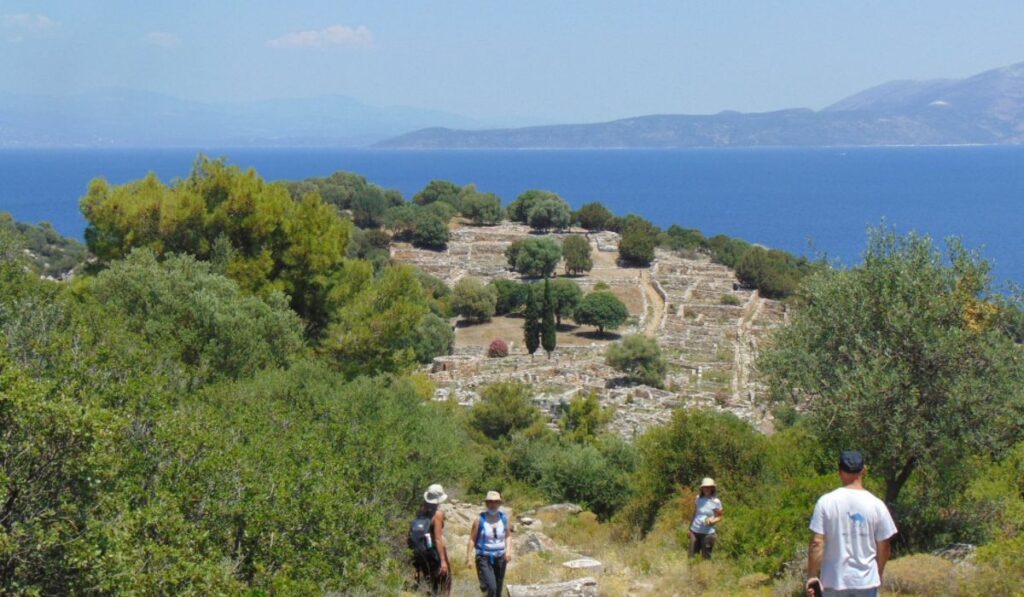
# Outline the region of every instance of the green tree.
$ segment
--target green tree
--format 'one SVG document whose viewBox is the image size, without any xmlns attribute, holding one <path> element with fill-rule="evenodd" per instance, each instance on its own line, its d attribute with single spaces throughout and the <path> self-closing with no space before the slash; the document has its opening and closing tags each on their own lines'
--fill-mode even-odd
<svg viewBox="0 0 1024 597">
<path fill-rule="evenodd" d="M 498 315 L 504 315 L 516 311 L 522 307 L 526 306 L 530 296 L 530 286 L 513 280 L 495 279 L 488 284 L 495 289 L 496 296 L 495 313 Z"/>
<path fill-rule="evenodd" d="M 583 298 L 583 293 L 578 284 L 571 280 L 563 279 L 556 279 L 551 282 L 551 294 L 555 316 L 558 325 L 561 325 L 563 318 L 572 318 L 576 308 Z"/>
<path fill-rule="evenodd" d="M 382 225 L 385 212 L 392 206 L 386 196 L 384 190 L 378 187 L 372 186 L 365 191 L 355 196 L 351 202 L 351 210 L 354 223 L 361 228 L 377 228 Z"/>
<path fill-rule="evenodd" d="M 595 291 L 585 296 L 574 311 L 573 318 L 580 325 L 593 325 L 598 328 L 598 332 L 603 334 L 606 329 L 614 329 L 620 326 L 625 322 L 629 315 L 627 308 L 615 295 L 608 291 Z"/>
<path fill-rule="evenodd" d="M 120 323 L 187 365 L 199 382 L 221 377 L 236 378 L 250 375 L 259 369 L 287 365 L 302 346 L 302 325 L 298 317 L 288 308 L 286 298 L 280 294 L 271 295 L 266 301 L 243 293 L 232 280 L 210 272 L 210 266 L 189 256 L 172 256 L 160 263 L 148 249 L 139 249 L 98 276 L 90 287 L 96 296 Z"/>
<path fill-rule="evenodd" d="M 352 287 L 345 290 L 349 297 L 338 314 L 337 321 L 328 328 L 322 347 L 338 369 L 350 377 L 362 374 L 371 374 L 407 371 L 416 361 L 416 354 L 410 343 L 424 315 L 429 312 L 428 300 L 414 268 L 406 265 L 396 265 L 385 268 L 378 277 L 373 277 L 370 264 L 352 264 L 351 271 Z"/>
<path fill-rule="evenodd" d="M 149 248 L 159 256 L 171 253 L 188 253 L 203 261 L 214 258 L 213 250 L 218 241 L 229 257 L 223 272 L 245 290 L 265 297 L 280 290 L 289 296 L 292 308 L 307 322 L 310 335 L 317 337 L 340 305 L 332 300 L 334 288 L 343 282 L 345 253 L 352 225 L 341 219 L 336 209 L 324 203 L 314 192 L 294 201 L 284 184 L 268 184 L 252 170 L 243 171 L 222 161 L 198 157 L 190 176 L 167 187 L 151 174 L 141 180 L 114 186 L 99 178 L 90 183 L 87 195 L 81 199 L 81 209 L 89 223 L 85 233 L 87 244 L 102 266 L 126 256 L 135 248 Z"/>
<path fill-rule="evenodd" d="M 413 197 L 413 201 L 417 204 L 423 206 L 438 202 L 443 202 L 447 203 L 453 207 L 457 207 L 460 187 L 449 181 L 443 180 L 433 180 L 428 183 L 424 189 L 419 192 Z"/>
<path fill-rule="evenodd" d="M 999 451 L 1022 436 L 1019 423 L 1024 407 L 1021 351 L 985 314 L 988 263 L 953 240 L 944 258 L 928 238 L 915 235 L 900 236 L 887 229 L 871 229 L 863 265 L 846 271 L 826 270 L 808 278 L 801 302 L 790 323 L 776 334 L 773 348 L 760 360 L 775 399 L 801 402 L 828 445 L 834 448 L 854 446 L 864 451 L 873 471 L 886 482 L 885 502 L 895 505 L 903 487 L 918 469 L 935 470 L 968 454 Z"/>
<path fill-rule="evenodd" d="M 569 235 L 562 241 L 562 250 L 565 261 L 565 270 L 567 275 L 578 275 L 582 273 L 590 271 L 593 267 L 593 261 L 591 255 L 591 248 L 590 244 L 585 237 L 578 235 Z"/>
<path fill-rule="evenodd" d="M 528 277 L 548 277 L 552 275 L 561 257 L 561 249 L 555 241 L 547 238 L 531 238 L 516 241 L 509 246 L 505 253 L 510 266 L 517 272 Z"/>
<path fill-rule="evenodd" d="M 648 266 L 655 258 L 655 248 L 659 232 L 656 227 L 648 223 L 634 222 L 627 225 L 622 231 L 619 246 L 619 257 L 623 262 L 640 266 Z"/>
<path fill-rule="evenodd" d="M 656 340 L 642 335 L 631 335 L 609 346 L 606 353 L 606 363 L 613 368 L 626 374 L 626 378 L 630 381 L 655 387 L 662 387 L 666 371 L 666 361 Z"/>
<path fill-rule="evenodd" d="M 451 354 L 455 339 L 454 331 L 451 325 L 445 320 L 432 313 L 426 313 L 421 319 L 415 330 L 412 342 L 412 347 L 417 361 L 421 363 L 429 363 L 436 357 Z"/>
<path fill-rule="evenodd" d="M 718 235 L 706 240 L 705 244 L 710 252 L 713 261 L 728 267 L 736 267 L 742 257 L 752 246 L 748 243 L 740 239 L 731 238 L 724 235 Z"/>
<path fill-rule="evenodd" d="M 551 199 L 563 201 L 557 194 L 548 191 L 532 189 L 526 191 L 521 194 L 511 203 L 507 207 L 508 216 L 509 220 L 526 224 L 528 223 L 529 214 L 538 202 L 545 199 Z"/>
<path fill-rule="evenodd" d="M 449 237 L 449 231 L 446 221 L 426 209 L 420 209 L 415 220 L 415 230 L 412 235 L 412 242 L 415 246 L 435 250 L 443 250 L 447 245 Z"/>
<path fill-rule="evenodd" d="M 694 251 L 699 249 L 704 246 L 705 239 L 700 230 L 683 228 L 673 223 L 662 235 L 659 240 L 659 244 L 668 249 L 678 251 L 683 250 Z"/>
<path fill-rule="evenodd" d="M 741 281 L 757 288 L 763 296 L 770 298 L 785 298 L 795 292 L 809 266 L 805 260 L 799 260 L 784 251 L 763 249 L 755 246 L 746 251 L 743 256 L 736 265 L 736 274 Z"/>
<path fill-rule="evenodd" d="M 538 291 L 536 285 L 529 285 L 530 295 L 527 300 L 523 326 L 524 334 L 524 345 L 526 346 L 528 353 L 532 356 L 540 346 L 542 329 L 541 320 L 543 312 L 543 300 Z"/>
<path fill-rule="evenodd" d="M 541 198 L 534 202 L 527 215 L 527 222 L 532 229 L 543 231 L 551 229 L 562 230 L 569 227 L 571 220 L 571 209 L 567 203 L 560 198 Z"/>
<path fill-rule="evenodd" d="M 549 358 L 557 345 L 557 333 L 555 319 L 555 314 L 556 304 L 552 294 L 550 280 L 545 278 L 544 282 L 542 319 L 541 324 L 541 343 Z"/>
<path fill-rule="evenodd" d="M 384 214 L 382 218 L 383 223 L 386 228 L 391 231 L 395 240 L 404 241 L 411 241 L 416 229 L 417 216 L 420 210 L 415 204 L 405 204 L 389 208 Z"/>
<path fill-rule="evenodd" d="M 600 231 L 605 229 L 608 223 L 614 216 L 601 202 L 592 202 L 583 205 L 575 214 L 575 220 L 579 222 L 580 226 L 585 229 L 592 231 Z"/>
<path fill-rule="evenodd" d="M 485 285 L 478 279 L 470 277 L 464 277 L 453 288 L 452 308 L 457 313 L 470 322 L 477 323 L 489 321 L 495 313 L 497 295 L 493 286 Z"/>
<path fill-rule="evenodd" d="M 468 185 L 460 195 L 460 208 L 462 215 L 470 219 L 474 224 L 492 226 L 501 222 L 503 215 L 500 198 L 492 193 L 483 193 L 475 191 L 475 188 L 467 193 Z"/>
<path fill-rule="evenodd" d="M 483 388 L 480 401 L 471 408 L 469 415 L 470 425 L 484 435 L 494 441 L 508 436 L 515 431 L 527 429 L 539 421 L 542 415 L 537 407 L 532 404 L 530 390 L 528 386 L 522 384 L 505 382 L 492 384 Z"/>
</svg>

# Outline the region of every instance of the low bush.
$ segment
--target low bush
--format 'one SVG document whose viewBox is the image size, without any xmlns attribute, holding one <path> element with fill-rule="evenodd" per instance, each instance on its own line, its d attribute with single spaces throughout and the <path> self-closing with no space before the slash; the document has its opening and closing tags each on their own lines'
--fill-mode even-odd
<svg viewBox="0 0 1024 597">
<path fill-rule="evenodd" d="M 491 358 L 500 358 L 508 356 L 509 352 L 508 344 L 502 339 L 499 338 L 492 341 L 488 348 L 487 355 Z"/>
</svg>

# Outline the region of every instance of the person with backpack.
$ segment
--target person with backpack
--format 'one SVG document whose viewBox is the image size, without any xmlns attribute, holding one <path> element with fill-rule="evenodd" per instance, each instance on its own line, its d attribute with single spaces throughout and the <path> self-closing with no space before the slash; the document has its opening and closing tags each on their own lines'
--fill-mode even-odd
<svg viewBox="0 0 1024 597">
<path fill-rule="evenodd" d="M 424 494 L 421 507 L 411 524 L 408 539 L 408 544 L 413 554 L 413 563 L 416 570 L 417 586 L 425 579 L 429 579 L 431 591 L 431 595 L 447 597 L 451 591 L 451 573 L 444 536 L 445 512 L 439 507 L 448 498 L 441 484 L 431 484 Z"/>
<path fill-rule="evenodd" d="M 699 552 L 704 559 L 710 559 L 716 540 L 715 527 L 723 518 L 722 502 L 717 496 L 717 488 L 713 479 L 709 477 L 703 479 L 696 502 L 695 513 L 689 531 L 689 557 L 693 557 Z"/>
<path fill-rule="evenodd" d="M 498 491 L 488 491 L 485 500 L 486 509 L 472 525 L 467 551 L 466 564 L 467 568 L 471 567 L 471 555 L 475 553 L 475 561 L 480 590 L 490 597 L 498 597 L 502 595 L 503 583 L 507 565 L 512 558 L 511 549 L 511 528 L 506 514 L 500 510 L 502 499 Z"/>
</svg>

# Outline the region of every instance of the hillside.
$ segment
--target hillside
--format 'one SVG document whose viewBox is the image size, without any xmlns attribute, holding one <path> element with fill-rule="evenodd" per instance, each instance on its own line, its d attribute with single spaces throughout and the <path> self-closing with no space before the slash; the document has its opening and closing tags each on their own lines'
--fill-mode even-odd
<svg viewBox="0 0 1024 597">
<path fill-rule="evenodd" d="M 1024 142 L 1024 62 L 958 80 L 892 82 L 852 95 L 820 111 L 797 109 L 763 113 L 724 112 L 713 115 L 652 115 L 591 124 L 573 124 L 490 130 L 459 130 L 447 128 L 431 128 L 409 133 L 375 145 L 382 148 L 432 149 L 449 148 L 680 148 L 684 147 L 933 145 L 946 144 L 1016 144 Z"/>
<path fill-rule="evenodd" d="M 495 317 L 490 323 L 468 326 L 457 323 L 455 354 L 435 359 L 430 373 L 438 388 L 438 398 L 454 397 L 467 406 L 478 400 L 480 388 L 497 381 L 521 381 L 530 385 L 536 402 L 554 417 L 575 396 L 595 391 L 604 405 L 616 409 L 611 427 L 620 435 L 630 440 L 652 425 L 668 421 L 677 407 L 704 407 L 731 412 L 764 430 L 771 429 L 771 416 L 760 397 L 762 389 L 751 371 L 758 345 L 768 331 L 781 323 L 786 311 L 781 303 L 759 297 L 756 291 L 734 289 L 735 273 L 704 258 L 690 259 L 661 249 L 650 268 L 620 267 L 617 263 L 618 235 L 608 232 L 589 235 L 596 267 L 586 275 L 574 279 L 586 293 L 602 282 L 626 304 L 632 317 L 626 327 L 607 337 L 596 336 L 591 328 L 564 323 L 558 336 L 559 347 L 551 358 L 527 355 L 522 345 L 522 320 L 519 316 Z M 451 284 L 467 275 L 485 280 L 519 278 L 507 269 L 503 252 L 509 244 L 530 234 L 525 225 L 506 224 L 495 227 L 457 227 L 445 252 L 427 251 L 400 242 L 391 250 L 394 259 L 413 264 Z M 665 391 L 644 386 L 632 387 L 619 383 L 620 374 L 604 364 L 604 353 L 609 343 L 633 332 L 656 337 L 670 362 Z M 510 356 L 500 359 L 486 358 L 487 345 L 498 337 L 510 342 Z M 724 296 L 737 297 L 738 306 L 722 304 Z"/>
</svg>

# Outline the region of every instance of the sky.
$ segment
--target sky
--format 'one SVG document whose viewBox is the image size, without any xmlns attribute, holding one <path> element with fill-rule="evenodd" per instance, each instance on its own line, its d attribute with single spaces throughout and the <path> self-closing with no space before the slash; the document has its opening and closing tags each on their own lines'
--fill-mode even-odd
<svg viewBox="0 0 1024 597">
<path fill-rule="evenodd" d="M 0 92 L 71 95 L 115 88 L 157 92 L 191 100 L 222 101 L 344 95 L 375 106 L 404 105 L 448 111 L 489 123 L 528 124 L 600 121 L 645 114 L 767 111 L 795 107 L 822 108 L 852 93 L 894 79 L 957 78 L 1024 60 L 1024 3 L 1020 0 L 734 0 L 730 1 L 640 0 L 625 1 L 491 0 L 291 0 L 287 2 L 204 0 L 0 0 Z"/>
</svg>

